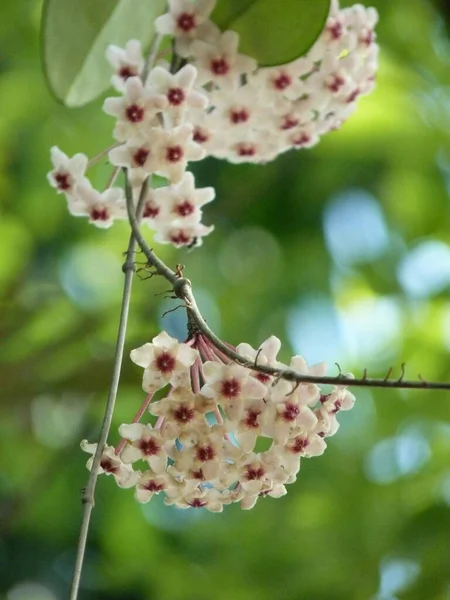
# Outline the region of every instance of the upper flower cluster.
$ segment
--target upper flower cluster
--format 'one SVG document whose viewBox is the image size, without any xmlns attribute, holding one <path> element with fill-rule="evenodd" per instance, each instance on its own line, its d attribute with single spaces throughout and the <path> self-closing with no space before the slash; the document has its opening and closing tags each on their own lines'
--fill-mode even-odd
<svg viewBox="0 0 450 600">
<path fill-rule="evenodd" d="M 308 54 L 289 64 L 278 67 L 257 69 L 255 60 L 238 53 L 239 36 L 233 31 L 221 32 L 208 18 L 215 4 L 214 0 L 202 0 L 194 3 L 189 0 L 169 0 L 169 13 L 157 19 L 155 24 L 159 33 L 174 35 L 176 51 L 199 69 L 197 83 L 203 85 L 210 101 L 208 111 L 189 108 L 188 119 L 195 127 L 194 139 L 200 143 L 210 155 L 234 162 L 267 162 L 289 149 L 311 147 L 319 141 L 320 136 L 339 127 L 355 111 L 357 98 L 373 90 L 377 67 L 378 47 L 375 41 L 376 10 L 358 5 L 340 10 L 337 0 L 333 1 L 329 17 L 323 32 Z"/>
<path fill-rule="evenodd" d="M 340 410 L 348 410 L 353 406 L 354 397 L 344 386 L 336 386 L 329 394 L 322 394 L 318 386 L 311 384 L 297 385 L 233 363 L 201 335 L 194 336 L 186 343 L 180 343 L 163 332 L 151 342 L 131 352 L 131 359 L 144 369 L 143 389 L 149 394 L 144 404 L 156 419 L 153 425 L 137 423 L 142 415 L 142 409 L 133 423 L 120 425 L 119 432 L 123 439 L 116 449 L 107 446 L 101 459 L 100 472 L 112 474 L 120 487 L 135 487 L 135 497 L 140 502 L 148 502 L 155 493 L 164 492 L 166 504 L 174 504 L 181 508 L 204 507 L 212 511 L 221 511 L 226 503 L 240 502 L 243 509 L 252 508 L 261 496 L 280 497 L 286 493 L 285 485 L 296 481 L 301 459 L 321 455 L 326 447 L 325 438 L 335 434 L 339 426 L 336 416 Z M 247 344 L 240 344 L 236 350 L 256 365 L 269 365 L 279 370 L 288 367 L 276 360 L 281 343 L 273 335 L 256 350 Z M 290 368 L 304 375 L 324 375 L 324 363 L 309 368 L 302 356 L 295 356 L 290 363 Z M 169 393 L 162 399 L 151 403 L 154 392 L 169 385 Z M 82 448 L 93 454 L 96 446 L 83 441 Z M 264 438 L 270 447 L 262 452 L 259 447 Z M 134 470 L 133 463 L 146 466 Z"/>
<path fill-rule="evenodd" d="M 143 221 L 156 231 L 155 240 L 177 246 L 199 245 L 213 227 L 202 225 L 202 206 L 214 198 L 213 188 L 196 189 L 193 176 L 186 172 L 187 164 L 209 155 L 235 162 L 266 162 L 291 148 L 311 147 L 317 143 L 321 135 L 339 127 L 355 109 L 358 97 L 370 92 L 374 86 L 378 51 L 374 30 L 377 19 L 376 10 L 357 5 L 340 11 L 337 0 L 333 1 L 329 18 L 321 35 L 307 55 L 285 66 L 258 69 L 255 59 L 239 53 L 239 35 L 232 31 L 221 32 L 209 18 L 216 0 L 169 0 L 169 12 L 156 19 L 155 26 L 159 33 L 174 36 L 177 55 L 170 65 L 161 61 L 147 73 L 140 43 L 131 39 L 124 48 L 109 46 L 107 57 L 114 70 L 111 82 L 121 96 L 106 98 L 103 110 L 115 118 L 114 137 L 117 143 L 108 153 L 110 162 L 118 169 L 126 169 L 136 203 L 144 181 L 155 174 L 166 179 L 167 185 L 156 190 L 149 187 L 143 210 Z M 126 219 L 126 208 L 123 194 L 118 187 L 101 193 L 93 189 L 85 175 L 87 157 L 79 153 L 70 159 L 57 148 L 52 148 L 52 157 L 54 168 L 49 175 L 51 185 L 67 196 L 69 212 L 78 216 L 88 216 L 90 221 L 100 227 L 109 227 L 115 219 Z"/>
</svg>

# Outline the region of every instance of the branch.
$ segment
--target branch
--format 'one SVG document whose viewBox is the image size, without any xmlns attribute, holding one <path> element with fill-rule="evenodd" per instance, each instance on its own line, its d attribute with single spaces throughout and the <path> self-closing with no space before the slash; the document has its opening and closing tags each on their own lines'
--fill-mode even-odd
<svg viewBox="0 0 450 600">
<path fill-rule="evenodd" d="M 279 369 L 274 367 L 259 365 L 236 352 L 218 338 L 205 321 L 197 305 L 190 280 L 181 276 L 168 267 L 153 251 L 148 245 L 142 234 L 133 210 L 132 193 L 125 171 L 126 185 L 125 187 L 129 220 L 135 238 L 150 265 L 173 286 L 174 295 L 184 301 L 188 313 L 189 327 L 191 332 L 196 329 L 229 359 L 245 367 L 277 378 L 297 383 L 329 384 L 338 386 L 403 389 L 421 389 L 450 390 L 450 382 L 429 382 L 419 376 L 420 381 L 407 381 L 403 379 L 404 371 L 404 365 L 402 365 L 402 373 L 399 379 L 390 379 L 392 368 L 384 379 L 367 378 L 365 370 L 363 378 L 349 378 L 342 374 L 335 377 L 325 376 L 321 377 L 301 374 L 291 369 Z M 194 329 L 191 324 L 195 324 Z"/>
<path fill-rule="evenodd" d="M 113 373 L 99 440 L 86 487 L 82 499 L 84 509 L 71 588 L 70 593 L 70 600 L 76 600 L 78 596 L 81 574 L 83 565 L 91 514 L 94 504 L 94 496 L 100 462 L 109 433 L 116 400 L 122 363 L 130 302 L 132 282 L 135 269 L 134 258 L 136 246 L 136 239 L 132 232 L 129 242 L 125 262 L 122 268 L 125 274 L 122 302 L 115 353 Z M 148 187 L 147 180 L 142 187 L 136 211 L 135 221 L 137 224 L 141 216 Z"/>
</svg>

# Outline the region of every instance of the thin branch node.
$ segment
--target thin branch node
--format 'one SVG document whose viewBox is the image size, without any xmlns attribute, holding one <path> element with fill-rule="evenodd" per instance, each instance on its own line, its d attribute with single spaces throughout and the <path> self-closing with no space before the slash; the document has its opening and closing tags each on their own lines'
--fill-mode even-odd
<svg viewBox="0 0 450 600">
<path fill-rule="evenodd" d="M 256 367 L 258 366 L 257 361 L 258 363 L 258 359 L 262 351 L 262 350 L 263 349 L 259 348 L 255 357 L 254 362 L 254 366 Z"/>
<path fill-rule="evenodd" d="M 401 366 L 401 374 L 397 381 L 399 382 L 397 383 L 401 383 L 404 377 L 405 373 L 405 363 L 402 363 Z"/>
<path fill-rule="evenodd" d="M 367 379 L 367 368 L 364 368 L 363 375 L 362 379 L 365 380 Z"/>
<path fill-rule="evenodd" d="M 337 367 L 339 372 L 338 377 L 339 377 L 343 376 L 341 367 L 340 367 L 339 363 L 335 362 L 335 364 Z"/>
</svg>

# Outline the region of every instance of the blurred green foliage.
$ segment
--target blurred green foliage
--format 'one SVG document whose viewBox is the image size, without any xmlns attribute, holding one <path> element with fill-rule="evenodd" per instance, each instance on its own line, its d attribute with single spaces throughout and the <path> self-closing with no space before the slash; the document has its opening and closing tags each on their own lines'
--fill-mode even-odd
<svg viewBox="0 0 450 600">
<path fill-rule="evenodd" d="M 236 166 L 211 160 L 194 165 L 199 186 L 215 185 L 218 198 L 206 211 L 217 230 L 192 254 L 157 248 L 169 264 L 184 263 L 209 323 L 223 338 L 235 344 L 245 340 L 255 346 L 273 332 L 284 341 L 283 360 L 296 351 L 312 362 L 325 358 L 335 374 L 334 360 L 345 370 L 381 376 L 394 364 L 394 377 L 406 361 L 408 377 L 450 381 L 450 303 L 448 295 L 450 280 L 450 68 L 448 3 L 436 0 L 373 0 L 381 15 L 378 34 L 382 52 L 378 87 L 340 131 L 329 135 L 313 150 L 288 153 L 267 166 Z M 57 104 L 46 89 L 39 62 L 39 2 L 20 0 L 1 5 L 3 29 L 0 41 L 0 245 L 1 342 L 0 491 L 0 598 L 7 600 L 58 600 L 67 597 L 81 516 L 80 490 L 88 478 L 78 440 L 97 438 L 111 373 L 122 281 L 121 263 L 129 234 L 125 225 L 102 232 L 67 214 L 64 200 L 51 191 L 44 176 L 49 169 L 49 147 L 56 144 L 69 154 L 81 151 L 93 156 L 111 143 L 112 120 L 100 112 L 101 101 L 73 112 Z M 106 477 L 99 482 L 81 598 L 104 600 L 298 600 L 445 600 L 450 598 L 449 540 L 450 536 L 450 399 L 448 393 L 371 391 L 360 390 L 354 410 L 342 417 L 342 427 L 321 459 L 304 460 L 299 478 L 282 500 L 263 499 L 250 513 L 231 506 L 219 515 L 170 509 L 156 500 L 142 507 Z M 153 279 L 135 284 L 127 350 L 150 340 L 162 327 L 183 338 L 183 311 L 161 316 L 174 303 L 157 294 L 167 289 L 164 282 Z M 117 441 L 117 425 L 130 419 L 142 399 L 140 370 L 126 359 L 112 436 Z M 108 176 L 107 165 L 97 167 L 93 183 L 101 186 Z"/>
</svg>

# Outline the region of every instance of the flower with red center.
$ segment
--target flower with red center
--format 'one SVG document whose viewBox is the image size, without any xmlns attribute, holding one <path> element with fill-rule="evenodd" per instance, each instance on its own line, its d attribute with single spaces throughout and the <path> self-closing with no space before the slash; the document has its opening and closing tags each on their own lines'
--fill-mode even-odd
<svg viewBox="0 0 450 600">
<path fill-rule="evenodd" d="M 198 39 L 193 42 L 191 49 L 192 53 L 195 57 L 195 64 L 198 70 L 198 74 L 197 83 L 201 85 L 212 81 L 216 84 L 223 90 L 227 92 L 232 92 L 237 89 L 242 75 L 253 71 L 257 68 L 256 60 L 238 53 L 239 35 L 232 31 L 225 31 L 212 43 Z"/>
<path fill-rule="evenodd" d="M 184 57 L 190 55 L 190 45 L 192 40 L 197 39 L 204 39 L 211 40 L 216 36 L 217 28 L 208 18 L 215 4 L 215 0 L 196 0 L 196 3 L 189 0 L 169 0 L 169 12 L 157 18 L 155 22 L 155 28 L 158 33 L 175 37 L 175 45 L 177 54 Z"/>
<path fill-rule="evenodd" d="M 181 124 L 187 109 L 195 109 L 204 110 L 208 104 L 208 98 L 204 92 L 194 89 L 197 76 L 197 70 L 192 64 L 187 64 L 174 74 L 163 68 L 158 66 L 153 68 L 150 73 L 146 83 L 146 88 L 158 98 L 164 97 L 166 101 L 166 106 L 164 112 L 164 119 L 169 125 L 174 126 Z"/>
<path fill-rule="evenodd" d="M 207 142 L 210 138 L 209 132 L 206 129 L 199 126 L 196 126 L 194 130 L 193 136 L 193 140 L 198 143 L 203 143 Z"/>
<path fill-rule="evenodd" d="M 174 407 L 172 413 L 174 420 L 178 423 L 184 425 L 190 422 L 194 419 L 195 415 L 195 411 L 193 407 L 188 406 L 184 405 L 179 405 Z"/>
<path fill-rule="evenodd" d="M 138 136 L 146 138 L 148 134 L 148 129 L 149 125 L 160 110 L 165 108 L 167 104 L 167 99 L 163 96 L 156 95 L 144 87 L 140 77 L 131 76 L 124 83 L 124 93 L 122 97 L 114 97 L 106 98 L 103 105 L 103 111 L 117 119 L 114 136 L 119 141 L 126 142 Z"/>
<path fill-rule="evenodd" d="M 54 168 L 51 172 L 48 173 L 47 178 L 51 186 L 55 188 L 59 193 L 72 194 L 77 184 L 83 181 L 88 162 L 87 156 L 81 153 L 77 154 L 70 158 L 55 146 L 51 148 L 51 158 Z"/>
<path fill-rule="evenodd" d="M 124 49 L 114 45 L 107 46 L 106 57 L 108 61 L 114 68 L 114 74 L 111 80 L 112 84 L 118 91 L 123 92 L 125 88 L 125 81 L 131 77 L 140 76 L 144 66 L 144 61 L 141 49 L 141 43 L 137 40 L 129 40 L 126 44 Z"/>
<path fill-rule="evenodd" d="M 169 447 L 167 440 L 163 438 L 159 429 L 153 429 L 150 424 L 146 425 L 137 423 L 131 424 L 122 424 L 119 428 L 119 432 L 123 439 L 127 440 L 128 442 L 121 451 L 120 457 L 125 464 L 129 464 L 141 459 L 146 460 L 154 472 L 161 472 L 165 470 L 167 459 L 167 451 Z"/>
<path fill-rule="evenodd" d="M 112 475 L 119 487 L 128 488 L 133 487 L 136 483 L 139 477 L 139 473 L 134 471 L 130 465 L 124 463 L 114 452 L 114 448 L 110 446 L 105 446 L 97 472 L 99 474 L 104 473 L 107 475 Z M 97 444 L 89 444 L 86 439 L 81 441 L 81 449 L 86 452 L 92 454 L 86 465 L 89 470 L 91 470 L 93 463 L 95 453 L 97 449 Z"/>
<path fill-rule="evenodd" d="M 281 416 L 286 422 L 290 422 L 295 421 L 298 416 L 300 412 L 300 407 L 297 405 L 289 402 L 284 403 L 283 413 L 282 411 Z"/>
<path fill-rule="evenodd" d="M 130 356 L 134 362 L 145 369 L 143 385 L 145 391 L 153 391 L 169 383 L 173 385 L 178 385 L 186 381 L 189 376 L 189 368 L 194 362 L 198 355 L 197 351 L 169 336 L 165 331 L 153 338 L 153 343 L 148 343 L 141 347 L 132 351 Z"/>
<path fill-rule="evenodd" d="M 216 453 L 214 448 L 211 444 L 207 444 L 202 446 L 198 446 L 195 451 L 195 456 L 198 461 L 202 462 L 211 461 L 216 457 Z"/>
<path fill-rule="evenodd" d="M 139 503 L 146 503 L 152 499 L 153 495 L 157 494 L 170 488 L 174 484 L 170 476 L 165 473 L 161 473 L 157 474 L 151 471 L 145 471 L 140 477 L 136 485 L 135 498 Z"/>
<path fill-rule="evenodd" d="M 169 179 L 171 183 L 175 184 L 181 181 L 186 170 L 188 160 L 189 161 L 201 160 L 205 155 L 205 150 L 192 140 L 193 132 L 193 126 L 186 124 L 168 130 L 156 127 L 152 130 L 153 138 L 152 149 L 154 149 L 155 161 L 155 173 Z"/>
<path fill-rule="evenodd" d="M 209 361 L 204 364 L 203 370 L 205 379 L 205 384 L 200 392 L 207 397 L 213 398 L 221 404 L 227 416 L 231 421 L 241 419 L 244 412 L 244 400 L 255 400 L 262 399 L 266 392 L 266 387 L 260 382 L 252 376 L 250 371 L 244 367 L 233 363 L 225 365 Z"/>
<path fill-rule="evenodd" d="M 75 190 L 75 194 L 69 198 L 68 208 L 70 212 L 76 216 L 89 216 L 89 222 L 101 228 L 106 228 L 110 227 L 115 219 L 127 219 L 125 203 L 123 196 L 123 190 L 119 188 L 110 188 L 101 193 L 96 190 L 89 184 L 88 180 L 85 180 L 78 184 Z"/>
</svg>

